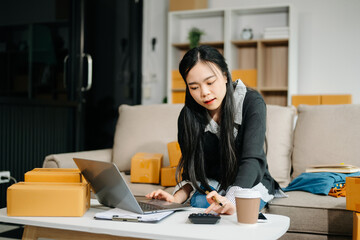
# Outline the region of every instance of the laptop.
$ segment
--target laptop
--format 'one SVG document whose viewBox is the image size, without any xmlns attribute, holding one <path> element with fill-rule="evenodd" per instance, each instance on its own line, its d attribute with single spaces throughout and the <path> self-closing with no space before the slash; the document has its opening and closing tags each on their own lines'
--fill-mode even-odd
<svg viewBox="0 0 360 240">
<path fill-rule="evenodd" d="M 136 200 L 135 196 L 133 195 L 124 178 L 117 167 L 114 163 L 77 158 L 72 158 L 80 170 L 84 177 L 89 183 L 99 202 L 104 205 L 110 207 L 118 208 L 141 214 L 146 214 L 158 212 L 182 210 L 189 209 L 189 205 L 168 202 L 163 200 L 153 199 Z"/>
</svg>

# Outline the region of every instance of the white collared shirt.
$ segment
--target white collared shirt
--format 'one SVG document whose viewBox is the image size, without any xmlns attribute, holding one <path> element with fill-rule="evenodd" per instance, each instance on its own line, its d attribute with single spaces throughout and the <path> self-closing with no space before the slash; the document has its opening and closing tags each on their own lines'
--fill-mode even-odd
<svg viewBox="0 0 360 240">
<path fill-rule="evenodd" d="M 242 121 L 242 116 L 243 104 L 247 90 L 246 87 L 243 82 L 239 79 L 235 81 L 236 86 L 235 87 L 233 97 L 234 95 L 235 105 L 235 113 L 234 120 L 235 124 L 240 125 L 241 125 Z M 209 131 L 210 132 L 214 134 L 219 138 L 220 131 L 220 127 L 215 120 L 212 119 L 209 113 L 207 115 L 209 122 L 205 128 L 205 132 Z M 234 129 L 234 137 L 236 137 L 238 131 L 236 127 Z"/>
</svg>

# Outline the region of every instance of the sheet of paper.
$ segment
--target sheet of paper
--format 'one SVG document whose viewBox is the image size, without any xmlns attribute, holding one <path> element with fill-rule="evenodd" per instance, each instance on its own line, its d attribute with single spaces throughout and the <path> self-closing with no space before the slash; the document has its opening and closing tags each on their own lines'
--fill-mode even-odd
<svg viewBox="0 0 360 240">
<path fill-rule="evenodd" d="M 115 208 L 102 212 L 96 213 L 94 217 L 97 219 L 112 220 L 116 218 L 116 220 L 130 221 L 149 222 L 157 222 L 173 213 L 175 211 L 169 211 L 156 213 L 146 214 L 139 214 L 117 208 Z"/>
</svg>

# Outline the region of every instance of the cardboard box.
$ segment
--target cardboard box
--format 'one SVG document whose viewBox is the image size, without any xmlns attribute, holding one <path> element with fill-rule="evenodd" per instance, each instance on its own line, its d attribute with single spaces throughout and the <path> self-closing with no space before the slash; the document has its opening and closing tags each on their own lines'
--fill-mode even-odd
<svg viewBox="0 0 360 240">
<path fill-rule="evenodd" d="M 186 93 L 185 90 L 183 91 L 173 91 L 172 94 L 172 103 L 174 104 L 181 103 L 185 103 L 185 97 Z"/>
<path fill-rule="evenodd" d="M 177 167 L 182 156 L 181 150 L 178 142 L 176 140 L 175 142 L 171 142 L 167 144 L 167 146 L 169 158 L 170 167 Z"/>
<path fill-rule="evenodd" d="M 185 103 L 185 90 L 183 91 L 173 91 L 172 94 L 172 103 L 176 104 L 177 103 Z"/>
<path fill-rule="evenodd" d="M 169 5 L 169 11 L 189 10 L 196 9 L 200 9 L 207 8 L 207 0 L 180 0 L 182 1 L 176 0 L 170 0 Z"/>
<path fill-rule="evenodd" d="M 296 107 L 301 104 L 312 105 L 320 105 L 321 103 L 321 95 L 293 95 L 292 98 L 292 105 Z"/>
<path fill-rule="evenodd" d="M 186 85 L 179 71 L 177 70 L 172 70 L 172 89 L 181 89 L 185 90 L 186 86 Z"/>
<path fill-rule="evenodd" d="M 35 182 L 20 182 L 15 184 L 14 184 L 7 189 L 7 212 L 8 216 L 47 216 L 80 217 L 90 208 L 90 196 L 88 184 L 84 183 L 57 183 Z"/>
<path fill-rule="evenodd" d="M 71 168 L 36 168 L 32 170 L 25 173 L 25 182 L 58 182 L 79 183 L 84 182 L 84 180 L 79 169 Z"/>
<path fill-rule="evenodd" d="M 346 209 L 349 210 L 353 211 L 360 212 L 360 190 L 359 192 L 360 186 L 360 177 L 346 177 L 346 185 L 345 183 L 346 189 Z"/>
<path fill-rule="evenodd" d="M 176 168 L 178 167 L 163 167 L 165 168 L 161 168 L 161 184 L 162 186 L 167 187 L 176 186 Z"/>
<path fill-rule="evenodd" d="M 352 239 L 357 240 L 359 240 L 360 238 L 360 213 L 357 212 L 353 212 L 353 234 Z"/>
<path fill-rule="evenodd" d="M 236 70 L 233 70 L 231 74 L 232 76 L 232 80 L 234 81 L 238 79 L 242 79 L 241 80 L 247 87 L 256 88 L 257 86 L 257 70 L 255 69 L 240 69 Z"/>
<path fill-rule="evenodd" d="M 138 183 L 154 183 L 159 184 L 160 180 L 160 169 L 162 165 L 163 156 L 162 154 L 154 153 L 137 153 L 132 157 L 131 162 L 131 179 L 130 177 L 131 182 Z"/>
<path fill-rule="evenodd" d="M 321 104 L 333 105 L 336 104 L 351 104 L 352 102 L 352 96 L 350 95 L 321 95 Z"/>
</svg>

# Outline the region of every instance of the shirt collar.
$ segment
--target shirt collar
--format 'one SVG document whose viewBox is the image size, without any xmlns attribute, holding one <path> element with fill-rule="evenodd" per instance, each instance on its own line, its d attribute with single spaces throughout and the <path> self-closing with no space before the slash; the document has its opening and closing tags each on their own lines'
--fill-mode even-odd
<svg viewBox="0 0 360 240">
<path fill-rule="evenodd" d="M 242 116 L 243 104 L 247 90 L 246 87 L 243 82 L 239 79 L 234 82 L 235 85 L 234 94 L 233 93 L 235 104 L 235 111 L 234 122 L 239 125 L 241 125 L 242 121 Z M 220 128 L 218 124 L 211 117 L 209 113 L 207 113 L 207 117 L 209 121 L 209 122 L 205 128 L 205 132 L 209 131 L 219 137 Z M 234 134 L 236 137 L 237 133 L 237 128 L 234 128 Z"/>
</svg>

